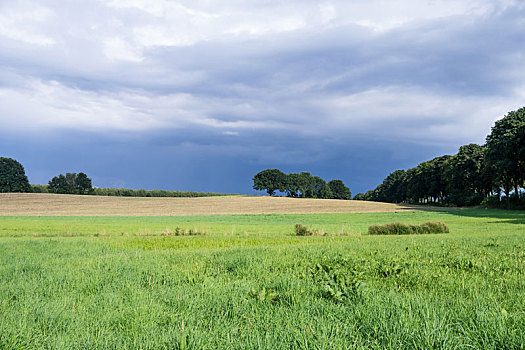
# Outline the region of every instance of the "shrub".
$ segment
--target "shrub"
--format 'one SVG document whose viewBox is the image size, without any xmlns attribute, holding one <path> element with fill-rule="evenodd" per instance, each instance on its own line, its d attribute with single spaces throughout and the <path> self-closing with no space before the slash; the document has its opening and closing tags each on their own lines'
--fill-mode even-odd
<svg viewBox="0 0 525 350">
<path fill-rule="evenodd" d="M 165 228 L 167 229 L 160 234 L 163 236 L 191 236 L 202 235 L 206 235 L 206 233 L 198 230 L 196 228 L 187 230 L 176 227 L 174 231 L 172 232 L 169 228 Z"/>
<path fill-rule="evenodd" d="M 449 229 L 447 225 L 445 223 L 441 222 L 427 222 L 420 225 L 420 226 L 423 231 L 422 233 L 428 234 L 437 233 L 449 233 Z"/>
<path fill-rule="evenodd" d="M 295 231 L 297 236 L 311 236 L 316 235 L 323 236 L 327 234 L 325 233 L 315 229 L 311 229 L 301 223 L 297 223 L 295 226 Z"/>
<path fill-rule="evenodd" d="M 500 197 L 496 195 L 488 197 L 481 203 L 484 207 L 493 209 L 506 209 L 525 210 L 525 197 L 523 196 L 519 198 L 514 194 L 509 197 Z"/>
<path fill-rule="evenodd" d="M 442 222 L 427 222 L 420 225 L 408 225 L 403 223 L 396 222 L 383 225 L 371 225 L 368 230 L 369 235 L 396 235 L 419 234 L 428 234 L 449 233 L 449 230 L 446 224 Z"/>
</svg>

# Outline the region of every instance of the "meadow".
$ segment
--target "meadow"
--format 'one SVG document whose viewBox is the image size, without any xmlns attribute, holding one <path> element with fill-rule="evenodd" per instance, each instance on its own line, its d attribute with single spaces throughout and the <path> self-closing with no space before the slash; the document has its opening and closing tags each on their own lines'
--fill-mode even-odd
<svg viewBox="0 0 525 350">
<path fill-rule="evenodd" d="M 0 216 L 0 349 L 254 349 L 394 349 L 407 348 L 430 349 L 525 349 L 525 212 L 472 209 L 447 209 L 357 213 L 255 214 L 156 216 Z M 396 222 L 415 224 L 431 221 L 444 221 L 451 229 L 448 234 L 394 236 L 371 236 L 367 234 L 368 225 Z M 294 225 L 299 222 L 327 235 L 300 237 L 294 234 Z M 176 237 L 177 228 L 193 235 Z"/>
</svg>

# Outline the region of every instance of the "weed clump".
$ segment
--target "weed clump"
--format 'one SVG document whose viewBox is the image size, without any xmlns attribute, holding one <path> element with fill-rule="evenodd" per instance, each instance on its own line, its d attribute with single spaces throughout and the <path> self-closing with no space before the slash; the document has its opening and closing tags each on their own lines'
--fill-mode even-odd
<svg viewBox="0 0 525 350">
<path fill-rule="evenodd" d="M 363 283 L 361 279 L 362 272 L 358 271 L 356 266 L 351 266 L 349 262 L 344 259 L 339 259 L 330 259 L 318 262 L 310 272 L 311 276 L 319 287 L 320 296 L 335 303 L 340 303 L 358 300 L 361 296 Z"/>
<path fill-rule="evenodd" d="M 316 229 L 311 229 L 301 223 L 297 223 L 295 226 L 295 231 L 297 236 L 323 236 L 327 234 Z"/>
<path fill-rule="evenodd" d="M 252 289 L 248 294 L 249 297 L 256 299 L 262 302 L 266 302 L 273 303 L 277 302 L 279 299 L 279 293 L 273 290 L 264 288 L 260 290 Z"/>
<path fill-rule="evenodd" d="M 187 230 L 176 227 L 174 231 L 172 231 L 168 228 L 160 235 L 165 236 L 191 236 L 206 235 L 206 233 L 198 230 L 196 228 Z"/>
<path fill-rule="evenodd" d="M 430 234 L 449 233 L 449 228 L 445 223 L 441 222 L 427 222 L 420 225 L 408 225 L 403 223 L 396 222 L 383 225 L 373 225 L 369 226 L 368 233 L 371 235 L 398 235 L 421 234 Z"/>
</svg>

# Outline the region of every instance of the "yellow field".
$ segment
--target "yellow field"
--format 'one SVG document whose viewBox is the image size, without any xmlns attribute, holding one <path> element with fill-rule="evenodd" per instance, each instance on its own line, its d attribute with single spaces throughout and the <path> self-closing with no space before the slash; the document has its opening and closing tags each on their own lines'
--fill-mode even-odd
<svg viewBox="0 0 525 350">
<path fill-rule="evenodd" d="M 280 197 L 254 196 L 241 197 L 237 196 L 189 198 L 159 198 L 115 197 L 45 194 L 2 194 L 0 196 L 0 215 L 65 216 L 170 216 L 203 215 L 252 214 L 286 213 L 290 214 L 313 213 L 346 213 L 387 212 L 413 210 L 418 210 L 417 206 L 359 201 L 353 201 L 322 199 L 303 199 Z"/>
</svg>

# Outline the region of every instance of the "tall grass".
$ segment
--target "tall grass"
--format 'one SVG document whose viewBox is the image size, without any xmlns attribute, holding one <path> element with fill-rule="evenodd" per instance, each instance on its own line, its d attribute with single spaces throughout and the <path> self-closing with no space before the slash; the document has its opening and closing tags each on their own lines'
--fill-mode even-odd
<svg viewBox="0 0 525 350">
<path fill-rule="evenodd" d="M 142 225 L 159 225 L 159 235 L 151 236 L 126 234 L 138 221 L 114 220 L 113 226 L 106 221 L 108 235 L 34 237 L 29 234 L 9 235 L 3 232 L 0 242 L 0 349 L 193 349 L 291 349 L 335 349 L 358 348 L 389 349 L 409 348 L 432 349 L 519 349 L 525 347 L 525 227 L 520 213 L 497 212 L 491 217 L 481 210 L 452 214 L 435 214 L 434 220 L 446 221 L 452 227 L 448 235 L 371 236 L 362 234 L 295 237 L 294 224 L 300 221 L 306 226 L 320 229 L 337 216 L 239 216 L 235 234 L 216 233 L 208 220 L 208 235 L 190 236 L 160 235 L 166 228 L 165 221 L 146 220 Z M 345 215 L 329 231 L 341 230 L 341 221 L 352 231 L 364 233 L 373 222 L 392 222 L 392 216 L 380 215 Z M 405 213 L 397 219 L 413 224 L 429 220 L 433 213 Z M 238 232 L 244 220 L 257 222 L 262 231 Z M 78 219 L 85 233 L 101 224 L 95 219 Z M 35 218 L 36 223 L 47 223 L 51 229 L 58 221 L 40 221 Z M 200 224 L 189 221 L 187 229 Z M 229 225 L 234 218 L 223 218 Z"/>
</svg>

